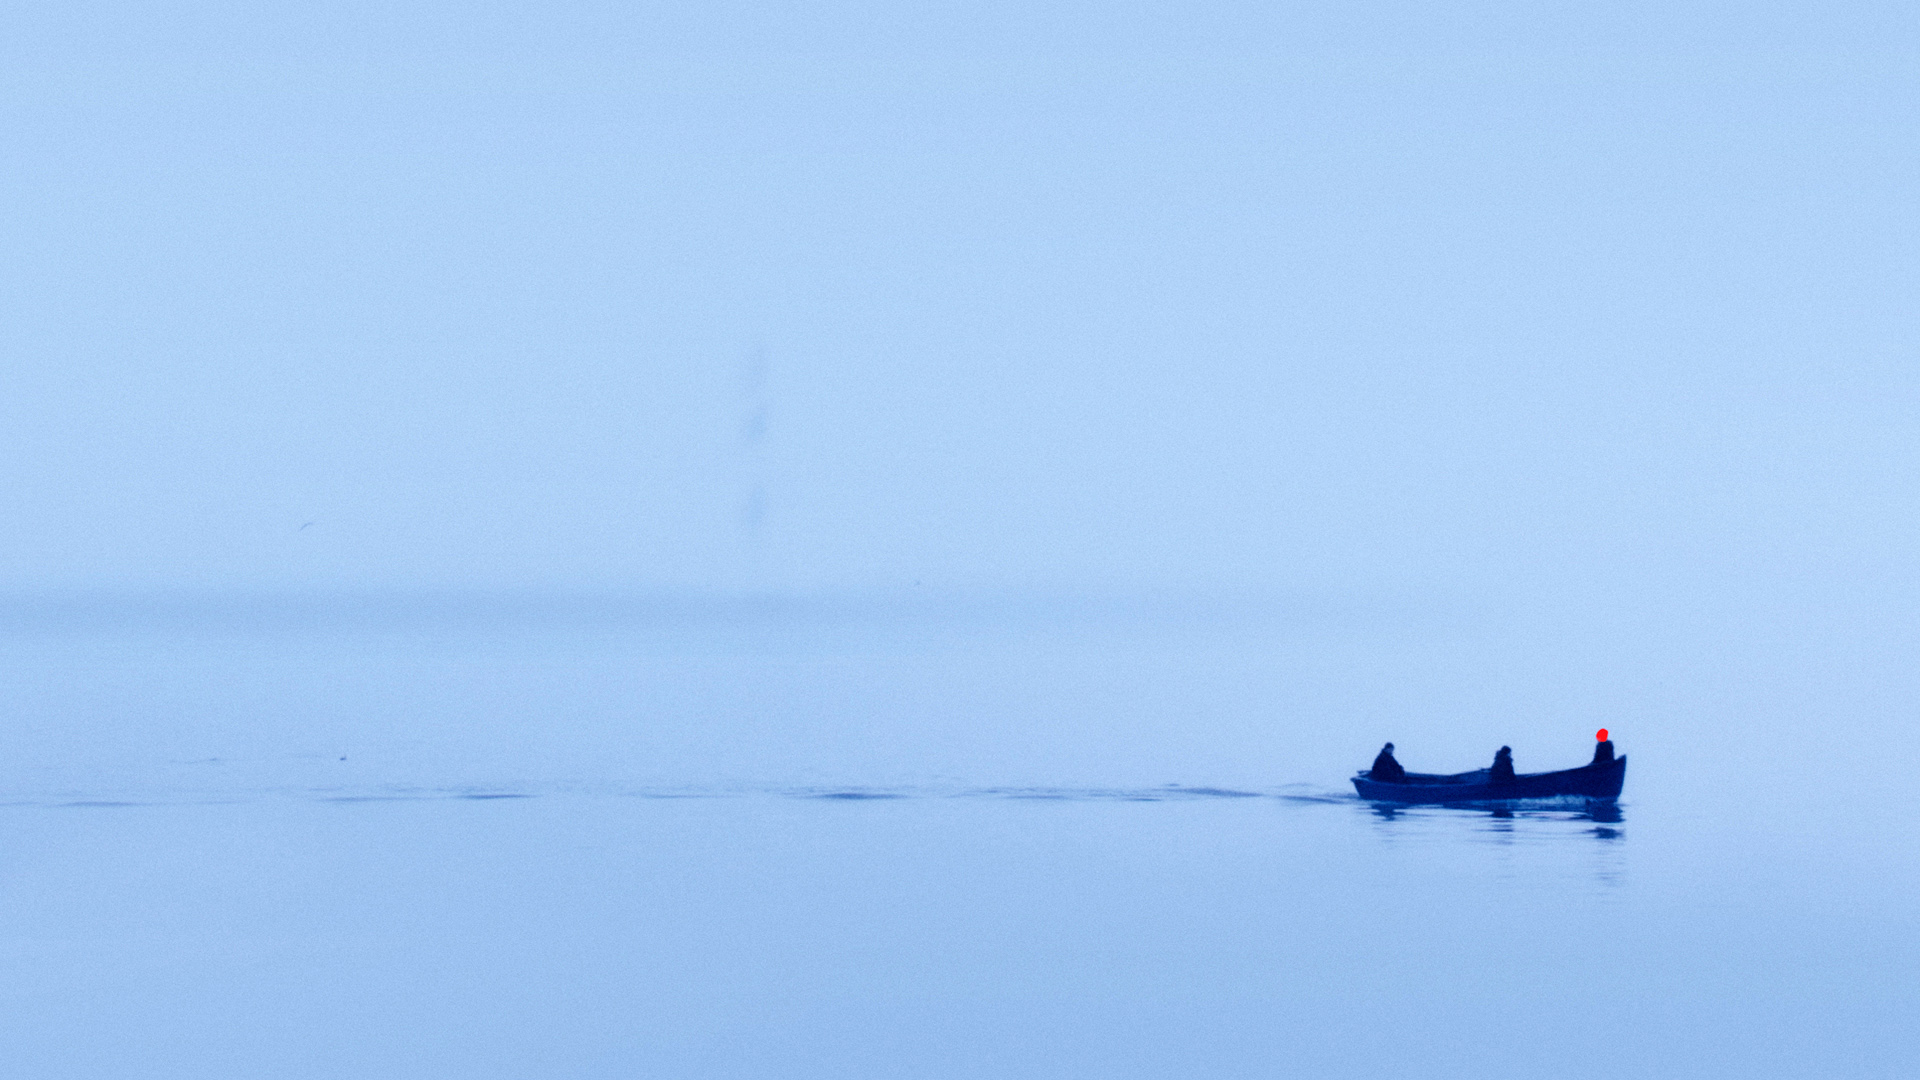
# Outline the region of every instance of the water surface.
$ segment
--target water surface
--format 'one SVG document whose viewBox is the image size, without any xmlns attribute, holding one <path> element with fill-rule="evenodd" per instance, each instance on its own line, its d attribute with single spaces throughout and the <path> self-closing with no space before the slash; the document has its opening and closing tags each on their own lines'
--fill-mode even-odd
<svg viewBox="0 0 1920 1080">
<path fill-rule="evenodd" d="M 1354 800 L 1343 778 L 1391 736 L 1411 767 L 1465 768 L 1501 720 L 1472 721 L 1497 660 L 1540 675 L 1576 649 L 1531 647 L 1507 631 L 1360 634 L 1069 628 L 1047 623 L 899 637 L 864 626 L 657 634 L 590 622 L 537 627 L 84 627 L 5 637 L 15 725 L 0 839 L 0 945 L 8 968 L 0 1019 L 13 1069 L 35 1077 L 619 1077 L 1330 1076 L 1901 1075 L 1916 1062 L 1914 849 L 1897 803 L 1814 784 L 1768 790 L 1768 768 L 1693 775 L 1673 759 L 1712 735 L 1673 704 L 1719 682 L 1690 658 L 1696 688 L 1611 726 L 1634 764 L 1618 806 L 1507 811 L 1379 808 Z M 1604 672 L 1573 674 L 1556 717 L 1506 709 L 1505 734 L 1526 770 L 1577 762 Z M 1775 676 L 1813 689 L 1811 664 Z M 1768 653 L 1751 644 L 1734 666 L 1751 671 Z"/>
</svg>

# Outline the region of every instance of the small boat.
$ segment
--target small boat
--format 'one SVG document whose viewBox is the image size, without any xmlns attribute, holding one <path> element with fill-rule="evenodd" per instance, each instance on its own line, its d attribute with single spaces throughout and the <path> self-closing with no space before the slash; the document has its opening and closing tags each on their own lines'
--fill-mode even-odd
<svg viewBox="0 0 1920 1080">
<path fill-rule="evenodd" d="M 1622 789 L 1627 758 L 1623 755 L 1612 760 L 1560 771 L 1517 775 L 1509 780 L 1493 782 L 1490 768 L 1449 775 L 1406 773 L 1403 778 L 1392 782 L 1373 780 L 1365 770 L 1352 778 L 1360 798 L 1378 802 L 1437 804 L 1475 803 L 1577 797 L 1592 799 L 1615 799 Z"/>
</svg>

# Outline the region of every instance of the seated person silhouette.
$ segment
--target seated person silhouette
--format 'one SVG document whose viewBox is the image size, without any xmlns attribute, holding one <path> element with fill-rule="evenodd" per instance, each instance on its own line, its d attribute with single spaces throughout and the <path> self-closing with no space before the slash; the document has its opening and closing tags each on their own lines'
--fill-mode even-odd
<svg viewBox="0 0 1920 1080">
<path fill-rule="evenodd" d="M 1615 760 L 1614 748 L 1607 729 L 1603 728 L 1596 733 L 1597 743 L 1593 759 L 1591 764 L 1596 765 L 1608 764 Z"/>
<path fill-rule="evenodd" d="M 1516 776 L 1512 761 L 1510 747 L 1502 746 L 1497 752 L 1491 769 L 1490 782 L 1495 783 L 1512 782 Z"/>
<path fill-rule="evenodd" d="M 1405 779 L 1405 769 L 1398 763 L 1393 754 L 1394 745 L 1389 742 L 1380 750 L 1369 771 L 1369 778 L 1378 781 L 1395 782 Z"/>
</svg>

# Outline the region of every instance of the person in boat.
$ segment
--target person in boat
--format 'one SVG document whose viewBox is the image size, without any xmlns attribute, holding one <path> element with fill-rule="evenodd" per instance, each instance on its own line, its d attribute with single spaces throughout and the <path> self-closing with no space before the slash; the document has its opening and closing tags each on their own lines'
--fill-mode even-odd
<svg viewBox="0 0 1920 1080">
<path fill-rule="evenodd" d="M 1510 747 L 1502 746 L 1497 752 L 1490 773 L 1490 782 L 1495 783 L 1510 782 L 1515 779 L 1515 772 L 1512 760 Z"/>
<path fill-rule="evenodd" d="M 1614 746 L 1610 739 L 1608 730 L 1603 728 L 1597 732 L 1597 743 L 1591 764 L 1596 765 L 1609 764 L 1615 760 Z"/>
<path fill-rule="evenodd" d="M 1396 782 L 1404 779 L 1406 774 L 1404 768 L 1398 763 L 1393 754 L 1394 746 L 1389 741 L 1381 750 L 1372 764 L 1369 774 L 1370 778 L 1379 781 Z"/>
</svg>

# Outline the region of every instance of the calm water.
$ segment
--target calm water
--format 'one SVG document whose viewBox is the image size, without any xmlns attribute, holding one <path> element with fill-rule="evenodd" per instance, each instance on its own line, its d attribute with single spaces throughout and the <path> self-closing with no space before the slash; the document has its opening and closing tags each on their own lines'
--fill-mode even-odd
<svg viewBox="0 0 1920 1080">
<path fill-rule="evenodd" d="M 36 1077 L 1287 1076 L 1910 1075 L 1919 1065 L 1915 843 L 1897 783 L 1871 756 L 1905 721 L 1907 625 L 1884 605 L 1805 607 L 1789 629 L 1729 602 L 1705 616 L 1595 616 L 1566 631 L 1541 612 L 1310 613 L 1207 626 L 1160 612 L 1085 617 L 1028 611 L 978 618 L 856 611 L 599 614 L 564 618 L 461 612 L 398 620 L 389 612 L 13 612 L 4 641 L 11 736 L 0 852 L 1 1027 L 12 1073 Z M 1381 811 L 1353 799 L 1343 780 L 1390 737 L 1413 768 L 1470 768 L 1508 741 L 1524 770 L 1578 763 L 1603 722 L 1633 762 L 1614 811 Z"/>
</svg>

